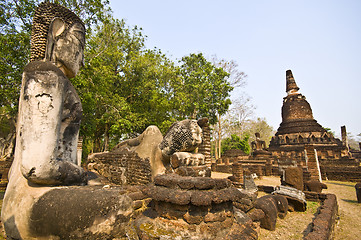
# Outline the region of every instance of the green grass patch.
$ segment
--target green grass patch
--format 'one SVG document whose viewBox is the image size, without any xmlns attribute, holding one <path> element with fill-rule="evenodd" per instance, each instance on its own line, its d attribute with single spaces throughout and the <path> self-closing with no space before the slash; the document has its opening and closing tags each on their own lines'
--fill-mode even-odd
<svg viewBox="0 0 361 240">
<path fill-rule="evenodd" d="M 318 202 L 311 201 L 307 201 L 307 211 L 305 212 L 314 214 L 317 213 L 317 210 L 320 205 L 320 203 Z"/>
</svg>

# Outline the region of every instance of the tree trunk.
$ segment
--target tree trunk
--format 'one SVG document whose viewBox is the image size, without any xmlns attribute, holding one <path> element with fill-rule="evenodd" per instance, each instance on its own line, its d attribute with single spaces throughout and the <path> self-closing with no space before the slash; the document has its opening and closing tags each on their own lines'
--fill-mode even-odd
<svg viewBox="0 0 361 240">
<path fill-rule="evenodd" d="M 215 158 L 217 161 L 218 157 L 218 139 L 219 138 L 215 139 L 214 144 L 215 154 Z"/>
<path fill-rule="evenodd" d="M 218 123 L 218 155 L 219 153 L 218 158 L 221 158 L 221 139 L 222 141 L 221 136 L 222 138 L 221 133 L 221 120 L 219 114 L 217 115 Z"/>
<path fill-rule="evenodd" d="M 109 149 L 109 127 L 108 122 L 106 125 L 105 123 L 105 127 L 104 140 L 104 151 L 108 151 Z"/>
</svg>

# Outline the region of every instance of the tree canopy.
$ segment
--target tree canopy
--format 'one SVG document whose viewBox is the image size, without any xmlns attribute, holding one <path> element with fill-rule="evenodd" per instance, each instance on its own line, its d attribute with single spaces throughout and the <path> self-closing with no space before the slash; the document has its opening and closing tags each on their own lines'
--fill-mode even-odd
<svg viewBox="0 0 361 240">
<path fill-rule="evenodd" d="M 217 116 L 225 113 L 231 103 L 228 95 L 233 88 L 229 80 L 229 74 L 223 67 L 217 67 L 205 58 L 202 53 L 192 53 L 175 62 L 171 60 L 158 49 L 147 49 L 145 45 L 146 38 L 143 34 L 141 28 L 127 26 L 124 20 L 113 19 L 108 0 L 73 1 L 55 0 L 51 2 L 60 4 L 70 9 L 82 18 L 87 28 L 85 55 L 85 65 L 78 76 L 71 80 L 77 90 L 82 101 L 83 109 L 83 118 L 81 128 L 81 135 L 84 139 L 85 152 L 107 150 L 121 139 L 128 138 L 141 133 L 148 125 L 157 125 L 164 133 L 174 121 L 190 118 L 208 117 L 211 123 L 217 122 Z M 5 0 L 0 3 L 0 64 L 0 103 L 1 125 L 8 124 L 10 119 L 16 125 L 16 119 L 22 72 L 29 59 L 30 41 L 32 15 L 40 0 Z"/>
<path fill-rule="evenodd" d="M 227 138 L 226 137 L 223 141 L 222 139 L 222 154 L 226 151 L 232 149 L 239 149 L 248 154 L 250 153 L 250 146 L 248 142 L 249 140 L 249 135 L 247 134 L 244 135 L 243 139 L 242 139 L 238 136 L 234 134 L 232 134 L 231 137 Z"/>
<path fill-rule="evenodd" d="M 180 81 L 175 85 L 176 109 L 178 109 L 180 116 L 185 117 L 198 118 L 203 116 L 207 116 L 211 124 L 217 123 L 217 114 L 222 115 L 226 112 L 231 102 L 229 98 L 229 93 L 234 89 L 227 80 L 229 74 L 222 68 L 215 67 L 212 63 L 205 59 L 202 53 L 198 54 L 191 54 L 182 58 L 180 62 L 181 64 L 180 68 L 181 76 Z"/>
</svg>

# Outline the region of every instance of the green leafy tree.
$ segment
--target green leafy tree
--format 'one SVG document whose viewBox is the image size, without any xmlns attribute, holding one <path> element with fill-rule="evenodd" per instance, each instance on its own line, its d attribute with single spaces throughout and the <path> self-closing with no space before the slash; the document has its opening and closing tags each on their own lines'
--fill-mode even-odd
<svg viewBox="0 0 361 240">
<path fill-rule="evenodd" d="M 228 73 L 221 68 L 216 67 L 205 59 L 202 54 L 192 54 L 181 59 L 179 67 L 171 61 L 160 51 L 155 49 L 151 50 L 144 48 L 145 37 L 142 33 L 142 29 L 136 26 L 132 28 L 126 26 L 124 20 L 114 20 L 108 6 L 109 2 L 104 0 L 76 1 L 52 1 L 70 9 L 82 18 L 87 28 L 87 42 L 85 50 L 85 66 L 77 77 L 71 80 L 79 93 L 83 106 L 83 118 L 81 128 L 81 134 L 84 139 L 84 152 L 101 151 L 109 149 L 121 139 L 128 138 L 141 133 L 149 125 L 157 125 L 164 133 L 174 121 L 189 117 L 196 118 L 203 116 L 209 117 L 211 123 L 215 123 L 218 116 L 224 114 L 230 105 L 229 93 L 233 88 L 227 81 Z M 40 0 L 0 1 L 0 45 L 3 49 L 0 53 L 0 106 L 1 122 L 7 124 L 11 119 L 15 126 L 22 71 L 29 59 L 32 15 Z M 1 127 L 4 131 L 12 128 Z"/>
<path fill-rule="evenodd" d="M 16 121 L 18 102 L 20 91 L 22 71 L 24 67 L 28 62 L 30 55 L 30 41 L 32 21 L 33 14 L 37 5 L 43 1 L 40 0 L 2 0 L 0 3 L 0 88 L 0 100 L 1 116 L 4 121 L 0 123 L 7 124 L 9 120 L 15 125 Z M 81 16 L 83 20 L 91 33 L 91 27 L 106 18 L 110 14 L 110 10 L 108 6 L 109 2 L 104 0 L 76 1 L 69 1 L 64 0 L 60 1 L 50 1 L 58 3 L 71 9 Z"/>
<path fill-rule="evenodd" d="M 227 110 L 231 102 L 229 95 L 233 88 L 227 80 L 229 74 L 221 68 L 217 68 L 210 62 L 205 59 L 202 53 L 198 54 L 191 54 L 182 58 L 180 62 L 181 64 L 180 69 L 181 77 L 180 81 L 174 86 L 175 102 L 179 116 L 194 118 L 198 118 L 203 116 L 207 116 L 211 124 L 217 123 L 217 115 L 223 115 Z"/>
<path fill-rule="evenodd" d="M 11 135 L 15 136 L 16 122 L 18 107 L 18 101 L 20 92 L 22 72 L 24 67 L 28 62 L 30 55 L 30 41 L 32 21 L 32 17 L 36 7 L 43 0 L 2 0 L 0 3 L 0 90 L 0 140 L 14 139 Z M 63 0 L 59 1 L 51 1 L 67 7 L 71 9 L 82 18 L 87 28 L 89 34 L 93 26 L 102 21 L 110 14 L 109 1 L 99 0 L 92 0 L 86 1 L 78 0 L 70 1 Z"/>
<path fill-rule="evenodd" d="M 79 75 L 73 81 L 78 90 L 82 101 L 84 115 L 80 133 L 85 137 L 85 143 L 87 151 L 100 151 L 107 150 L 124 138 L 128 138 L 141 133 L 150 125 L 157 125 L 164 132 L 176 119 L 170 114 L 173 107 L 172 100 L 173 91 L 170 83 L 172 79 L 178 79 L 178 72 L 174 64 L 159 51 L 146 49 L 144 45 L 145 38 L 138 27 L 128 28 L 123 20 L 117 20 L 110 17 L 107 21 L 97 27 L 93 34 L 89 38 L 85 54 L 86 64 Z"/>
<path fill-rule="evenodd" d="M 243 151 L 247 154 L 251 153 L 250 152 L 250 146 L 248 142 L 249 142 L 249 136 L 248 134 L 244 135 L 243 139 L 242 139 L 238 136 L 234 134 L 232 134 L 230 138 L 226 138 L 223 140 L 222 141 L 222 154 L 226 151 L 232 149 L 239 149 Z"/>
</svg>

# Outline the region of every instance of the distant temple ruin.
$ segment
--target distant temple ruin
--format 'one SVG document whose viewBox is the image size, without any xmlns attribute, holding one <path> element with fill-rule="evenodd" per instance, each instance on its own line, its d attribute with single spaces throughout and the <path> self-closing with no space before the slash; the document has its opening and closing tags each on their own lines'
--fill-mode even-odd
<svg viewBox="0 0 361 240">
<path fill-rule="evenodd" d="M 306 145 L 314 145 L 319 159 L 333 159 L 348 158 L 349 156 L 347 144 L 334 137 L 332 133 L 328 132 L 314 119 L 311 107 L 304 95 L 298 92 L 299 88 L 296 83 L 291 70 L 287 70 L 286 75 L 286 88 L 287 96 L 283 98 L 282 115 L 282 121 L 275 135 L 272 139 L 269 146 L 269 150 L 273 155 L 279 159 L 283 159 L 292 157 L 294 159 L 300 164 L 305 154 L 304 150 Z"/>
<path fill-rule="evenodd" d="M 259 176 L 266 175 L 282 175 L 286 168 L 291 167 L 300 167 L 303 171 L 305 180 L 326 178 L 335 180 L 350 181 L 361 181 L 361 168 L 358 163 L 361 158 L 361 151 L 350 149 L 347 140 L 346 127 L 342 125 L 341 130 L 342 140 L 334 137 L 332 133 L 328 131 L 324 128 L 314 119 L 311 107 L 304 95 L 298 92 L 299 88 L 296 83 L 291 70 L 286 70 L 286 88 L 287 96 L 283 98 L 282 115 L 282 121 L 275 135 L 271 140 L 267 150 L 265 142 L 260 139 L 260 135 L 256 133 L 256 140 L 251 143 L 252 147 L 252 153 L 249 157 L 242 154 L 230 156 L 228 152 L 218 160 L 217 164 L 213 164 L 213 170 L 230 173 L 235 172 L 241 172 L 240 168 L 240 164 Z M 237 170 L 232 172 L 232 167 Z"/>
<path fill-rule="evenodd" d="M 286 70 L 286 88 L 287 96 L 284 97 L 282 109 L 282 121 L 275 135 L 271 140 L 268 151 L 272 153 L 272 157 L 277 160 L 279 167 L 285 167 L 289 164 L 304 167 L 309 174 L 311 178 L 319 178 L 313 174 L 321 174 L 323 178 L 342 180 L 357 181 L 361 179 L 358 161 L 354 158 L 349 150 L 345 126 L 341 126 L 342 141 L 335 137 L 318 123 L 314 118 L 310 104 L 306 100 L 305 96 L 298 92 L 299 88 L 296 83 L 291 70 Z M 308 159 L 315 159 L 318 165 L 309 164 Z M 317 167 L 319 169 L 312 169 Z"/>
</svg>

